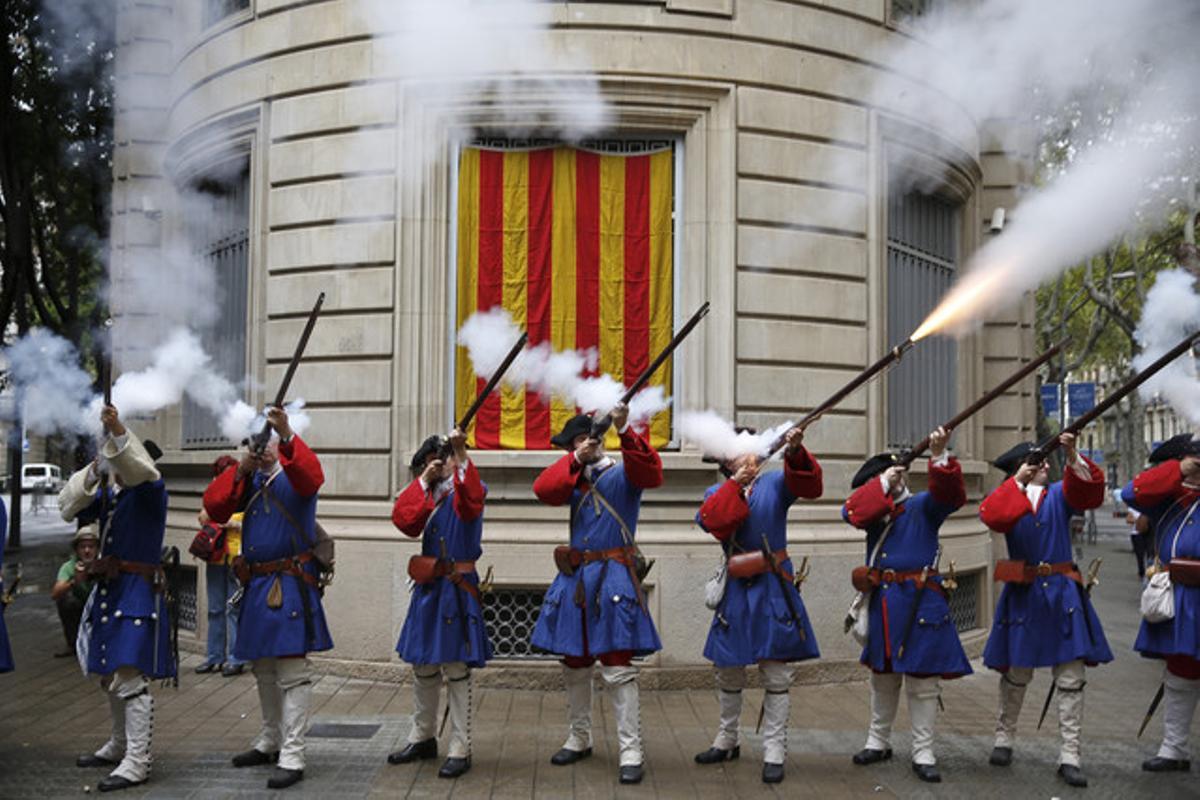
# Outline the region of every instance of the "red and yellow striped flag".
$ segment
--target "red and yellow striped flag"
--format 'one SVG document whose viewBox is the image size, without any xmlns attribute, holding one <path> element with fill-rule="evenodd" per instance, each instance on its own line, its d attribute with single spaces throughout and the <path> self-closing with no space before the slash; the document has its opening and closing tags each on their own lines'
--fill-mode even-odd
<svg viewBox="0 0 1200 800">
<path fill-rule="evenodd" d="M 504 151 L 470 148 L 461 151 L 458 185 L 457 267 L 457 330 L 472 313 L 502 305 L 520 328 L 528 330 L 530 346 L 549 340 L 554 350 L 598 348 L 600 370 L 629 386 L 673 335 L 673 153 L 669 150 L 643 155 L 606 155 L 562 147 L 523 151 Z M 549 438 L 577 411 L 556 399 L 548 404 L 534 393 L 505 388 L 488 397 L 468 432 L 470 445 L 482 449 L 549 449 Z M 475 376 L 465 348 L 457 348 L 455 416 L 464 413 L 485 381 Z M 648 426 L 652 444 L 659 448 L 671 439 L 670 409 L 657 414 Z M 669 361 L 649 381 L 671 395 L 671 365 Z"/>
</svg>

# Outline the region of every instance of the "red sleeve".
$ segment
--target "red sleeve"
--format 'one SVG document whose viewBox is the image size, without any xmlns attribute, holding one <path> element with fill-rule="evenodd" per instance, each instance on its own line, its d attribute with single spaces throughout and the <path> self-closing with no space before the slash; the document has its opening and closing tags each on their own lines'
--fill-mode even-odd
<svg viewBox="0 0 1200 800">
<path fill-rule="evenodd" d="M 821 467 L 813 455 L 805 448 L 801 446 L 796 453 L 785 457 L 784 462 L 784 482 L 789 492 L 795 497 L 809 499 L 819 499 L 823 493 L 823 476 Z"/>
<path fill-rule="evenodd" d="M 316 494 L 324 481 L 323 470 L 316 455 L 298 435 L 294 435 L 290 440 L 279 444 L 279 458 L 281 466 L 288 478 L 293 489 L 302 497 L 310 497 Z"/>
<path fill-rule="evenodd" d="M 928 489 L 935 500 L 938 504 L 956 509 L 960 508 L 966 503 L 966 493 L 961 464 L 957 459 L 950 457 L 945 465 L 935 465 L 934 459 L 930 458 L 928 470 Z"/>
<path fill-rule="evenodd" d="M 1032 512 L 1028 498 L 1014 478 L 1007 479 L 981 503 L 979 517 L 990 530 L 1005 534 L 1009 533 L 1023 516 Z"/>
<path fill-rule="evenodd" d="M 483 513 L 485 494 L 485 490 L 474 463 L 468 460 L 462 480 L 460 480 L 457 470 L 454 477 L 454 509 L 459 518 L 465 521 L 471 521 L 477 518 Z"/>
<path fill-rule="evenodd" d="M 540 473 L 533 485 L 534 494 L 546 505 L 557 506 L 567 503 L 571 498 L 582 471 L 582 466 L 575 458 L 573 453 L 568 453 Z"/>
<path fill-rule="evenodd" d="M 733 535 L 741 524 L 749 516 L 749 507 L 739 485 L 736 481 L 729 479 L 705 499 L 700 509 L 697 519 L 704 529 L 720 541 L 726 541 Z"/>
<path fill-rule="evenodd" d="M 435 507 L 432 497 L 424 489 L 419 479 L 413 480 L 397 497 L 393 507 L 392 516 L 393 524 L 407 536 L 416 537 L 422 534 L 425 524 Z"/>
<path fill-rule="evenodd" d="M 1151 508 L 1178 497 L 1184 493 L 1181 461 L 1169 460 L 1142 472 L 1133 479 L 1134 496 L 1138 505 L 1144 508 Z"/>
<path fill-rule="evenodd" d="M 843 517 L 856 528 L 865 529 L 895 511 L 895 505 L 891 497 L 885 493 L 878 476 L 874 476 L 851 494 L 845 503 L 843 509 Z"/>
<path fill-rule="evenodd" d="M 1064 496 L 1069 506 L 1075 510 L 1082 511 L 1097 508 L 1102 505 L 1105 499 L 1105 477 L 1103 471 L 1086 457 L 1082 457 L 1088 468 L 1090 478 L 1084 479 L 1079 477 L 1070 465 L 1064 471 L 1063 488 Z"/>
<path fill-rule="evenodd" d="M 642 436 L 634 431 L 632 427 L 627 427 L 625 433 L 620 435 L 621 448 L 625 474 L 633 485 L 641 489 L 653 489 L 663 484 L 663 469 L 659 455 Z"/>
<path fill-rule="evenodd" d="M 241 505 L 250 485 L 249 478 L 237 479 L 237 466 L 230 466 L 213 480 L 203 494 L 203 506 L 211 520 L 221 525 L 225 524 Z"/>
</svg>

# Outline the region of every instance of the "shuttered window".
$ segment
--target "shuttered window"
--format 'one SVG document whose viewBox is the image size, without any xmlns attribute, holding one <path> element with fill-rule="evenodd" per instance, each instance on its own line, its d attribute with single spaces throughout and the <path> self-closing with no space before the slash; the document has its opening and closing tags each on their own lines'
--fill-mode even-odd
<svg viewBox="0 0 1200 800">
<path fill-rule="evenodd" d="M 888 343 L 900 343 L 914 331 L 950 287 L 959 264 L 961 204 L 942 197 L 894 187 L 889 193 L 887 228 L 887 275 Z M 953 338 L 933 336 L 912 349 L 888 375 L 888 446 L 912 445 L 955 413 L 957 397 L 957 347 Z"/>
<path fill-rule="evenodd" d="M 194 256 L 213 271 L 218 289 L 216 321 L 200 334 L 205 350 L 212 358 L 215 370 L 239 386 L 246 378 L 246 349 L 249 277 L 249 158 L 243 157 L 234 162 L 221 165 L 221 169 L 197 180 L 192 185 L 194 202 L 190 203 L 188 225 Z M 184 447 L 210 447 L 230 444 L 222 434 L 216 416 L 186 397 L 183 403 L 182 441 Z"/>
</svg>

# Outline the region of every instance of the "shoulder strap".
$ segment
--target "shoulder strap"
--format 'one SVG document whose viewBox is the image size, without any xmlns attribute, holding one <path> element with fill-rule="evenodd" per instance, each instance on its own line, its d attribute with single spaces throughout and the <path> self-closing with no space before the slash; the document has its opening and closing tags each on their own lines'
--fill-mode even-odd
<svg viewBox="0 0 1200 800">
<path fill-rule="evenodd" d="M 894 524 L 894 519 L 891 519 L 886 525 L 880 537 L 877 541 L 868 559 L 867 564 L 870 567 L 875 567 L 883 544 Z"/>
<path fill-rule="evenodd" d="M 272 506 L 279 510 L 292 530 L 293 546 L 294 554 L 298 555 L 305 550 L 310 550 L 316 545 L 309 538 L 307 534 L 295 518 L 269 488 L 270 480 L 263 485 L 259 492 Z M 308 546 L 304 548 L 300 547 L 301 542 Z"/>
<path fill-rule="evenodd" d="M 597 488 L 594 482 L 589 489 L 595 498 L 601 505 L 615 520 L 621 529 L 626 546 L 631 547 L 635 546 L 634 539 L 632 532 L 624 520 L 611 504 Z"/>
</svg>

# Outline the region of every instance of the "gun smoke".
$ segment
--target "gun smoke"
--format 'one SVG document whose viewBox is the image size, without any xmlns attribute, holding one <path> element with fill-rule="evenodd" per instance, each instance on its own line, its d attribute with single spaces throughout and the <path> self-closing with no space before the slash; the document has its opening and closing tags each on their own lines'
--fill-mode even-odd
<svg viewBox="0 0 1200 800">
<path fill-rule="evenodd" d="M 699 411 L 685 411 L 679 414 L 678 428 L 682 437 L 696 445 L 703 454 L 725 462 L 749 454 L 765 456 L 773 443 L 794 425 L 793 421 L 786 421 L 770 429 L 756 433 L 737 431 L 733 423 L 711 410 Z"/>
<path fill-rule="evenodd" d="M 594 348 L 583 351 L 553 351 L 547 342 L 524 348 L 500 381 L 507 387 L 535 392 L 545 399 L 557 398 L 586 412 L 607 413 L 615 407 L 626 390 L 626 386 L 607 374 L 595 374 L 599 356 Z M 458 332 L 458 343 L 465 348 L 475 374 L 484 379 L 491 378 L 521 333 L 507 311 L 499 306 L 470 315 Z M 649 386 L 630 400 L 630 423 L 640 428 L 652 417 L 670 405 L 662 386 Z"/>
<path fill-rule="evenodd" d="M 1143 350 L 1134 360 L 1134 370 L 1143 370 L 1200 326 L 1200 292 L 1196 285 L 1197 278 L 1186 270 L 1176 269 L 1159 273 L 1147 296 L 1140 323 L 1135 335 Z M 1196 355 L 1185 353 L 1139 387 L 1140 396 L 1146 401 L 1162 396 L 1176 411 L 1190 420 L 1192 424 L 1200 426 L 1200 378 Z"/>
</svg>

